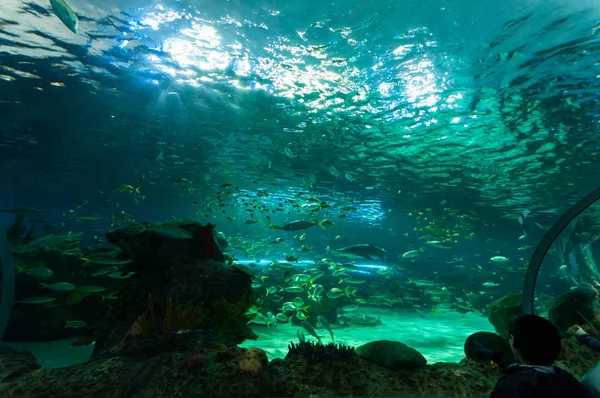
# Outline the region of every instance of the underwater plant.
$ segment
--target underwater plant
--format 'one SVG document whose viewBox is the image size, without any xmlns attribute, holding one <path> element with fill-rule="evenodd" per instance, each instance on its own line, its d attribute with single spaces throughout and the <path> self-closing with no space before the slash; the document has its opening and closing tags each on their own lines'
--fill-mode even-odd
<svg viewBox="0 0 600 398">
<path fill-rule="evenodd" d="M 354 347 L 347 346 L 342 344 L 337 344 L 331 343 L 324 345 L 320 343 L 304 342 L 297 344 L 291 342 L 288 346 L 288 353 L 285 358 L 286 359 L 297 357 L 301 357 L 307 360 L 316 362 L 327 361 L 336 361 L 349 359 L 355 356 L 355 352 Z"/>
</svg>

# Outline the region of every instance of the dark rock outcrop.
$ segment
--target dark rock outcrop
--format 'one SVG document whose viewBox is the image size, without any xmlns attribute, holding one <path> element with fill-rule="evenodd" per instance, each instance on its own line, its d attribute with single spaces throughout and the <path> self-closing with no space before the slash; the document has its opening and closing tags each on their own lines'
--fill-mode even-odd
<svg viewBox="0 0 600 398">
<path fill-rule="evenodd" d="M 361 357 L 373 363 L 383 367 L 394 369 L 402 368 L 407 369 L 424 366 L 426 365 L 427 361 L 418 351 L 399 342 L 387 340 L 380 340 L 365 344 L 356 348 L 356 354 Z"/>
<path fill-rule="evenodd" d="M 15 349 L 6 343 L 0 342 L 0 383 L 7 383 L 33 371 L 40 368 L 34 356 L 29 351 Z"/>
<path fill-rule="evenodd" d="M 501 364 L 507 365 L 516 361 L 508 342 L 499 335 L 494 333 L 486 332 L 477 332 L 470 335 L 465 342 L 464 349 L 465 355 L 470 358 L 483 359 L 493 359 Z"/>
<path fill-rule="evenodd" d="M 490 307 L 489 321 L 494 327 L 496 332 L 508 342 L 510 335 L 509 331 L 511 324 L 515 318 L 522 314 L 522 294 L 512 294 L 503 297 L 493 302 Z"/>
<path fill-rule="evenodd" d="M 98 337 L 95 348 L 94 357 L 120 355 L 148 357 L 169 350 L 194 349 L 198 344 L 219 343 L 229 346 L 240 343 L 246 339 L 256 337 L 246 323 L 245 313 L 255 300 L 251 286 L 252 277 L 247 272 L 207 257 L 202 251 L 203 247 L 197 240 L 190 237 L 201 224 L 173 221 L 161 224 L 137 224 L 111 232 L 107 235 L 110 242 L 119 246 L 131 261 L 121 272 L 135 272 L 134 276 L 126 280 L 117 300 L 112 304 L 104 322 L 95 329 Z"/>
<path fill-rule="evenodd" d="M 568 291 L 557 297 L 548 310 L 548 315 L 549 319 L 561 332 L 565 332 L 570 326 L 583 324 L 593 319 L 595 310 L 597 306 L 598 293 L 595 289 L 583 287 L 579 287 L 575 289 Z"/>
</svg>

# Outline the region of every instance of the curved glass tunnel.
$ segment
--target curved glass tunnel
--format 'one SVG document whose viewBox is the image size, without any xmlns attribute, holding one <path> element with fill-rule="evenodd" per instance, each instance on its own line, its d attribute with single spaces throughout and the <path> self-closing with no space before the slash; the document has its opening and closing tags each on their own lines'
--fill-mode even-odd
<svg viewBox="0 0 600 398">
<path fill-rule="evenodd" d="M 550 319 L 563 333 L 573 325 L 588 325 L 594 329 L 593 319 L 598 315 L 597 301 L 600 287 L 600 270 L 598 266 L 600 238 L 600 189 L 597 189 L 582 199 L 560 217 L 541 240 L 532 257 L 525 278 L 523 294 L 523 312 L 540 314 Z"/>
</svg>

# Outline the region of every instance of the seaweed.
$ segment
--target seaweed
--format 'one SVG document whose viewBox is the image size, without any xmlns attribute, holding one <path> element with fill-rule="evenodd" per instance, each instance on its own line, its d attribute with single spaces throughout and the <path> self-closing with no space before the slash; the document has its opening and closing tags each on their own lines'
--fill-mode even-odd
<svg viewBox="0 0 600 398">
<path fill-rule="evenodd" d="M 356 356 L 354 347 L 346 346 L 342 344 L 338 344 L 330 343 L 326 345 L 319 343 L 305 342 L 297 344 L 291 342 L 288 346 L 288 354 L 286 355 L 286 359 L 294 357 L 301 357 L 309 361 L 320 362 L 346 360 Z"/>
</svg>

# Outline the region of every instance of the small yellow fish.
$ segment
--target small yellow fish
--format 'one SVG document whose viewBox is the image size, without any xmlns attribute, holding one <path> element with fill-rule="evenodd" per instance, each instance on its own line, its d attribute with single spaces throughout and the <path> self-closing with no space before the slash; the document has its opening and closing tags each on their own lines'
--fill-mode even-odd
<svg viewBox="0 0 600 398">
<path fill-rule="evenodd" d="M 289 148 L 285 148 L 285 152 L 284 150 L 285 155 L 291 159 L 295 159 L 296 157 L 296 156 Z"/>
<path fill-rule="evenodd" d="M 125 184 L 118 184 L 115 190 L 128 193 L 135 193 L 139 194 L 139 188 L 136 188 L 131 185 Z"/>
</svg>

